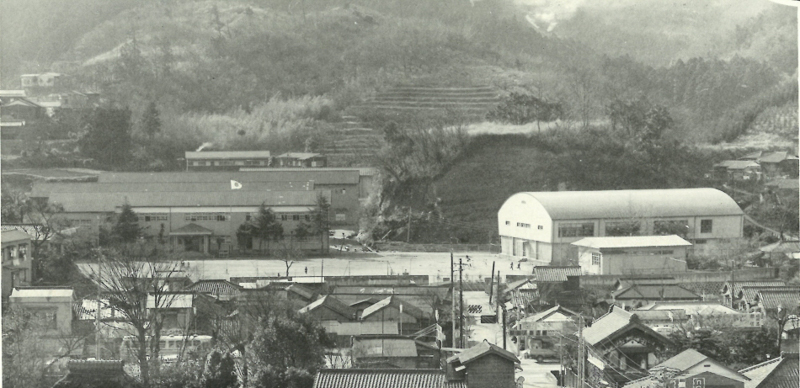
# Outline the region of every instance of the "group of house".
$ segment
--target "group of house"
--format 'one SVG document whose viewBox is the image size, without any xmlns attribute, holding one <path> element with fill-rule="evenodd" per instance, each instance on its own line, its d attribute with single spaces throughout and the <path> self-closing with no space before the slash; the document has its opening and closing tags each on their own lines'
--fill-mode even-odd
<svg viewBox="0 0 800 388">
<path fill-rule="evenodd" d="M 798 164 L 800 160 L 797 155 L 797 152 L 783 151 L 775 151 L 769 152 L 761 151 L 757 151 L 745 155 L 737 159 L 729 160 L 725 160 L 714 165 L 712 173 L 713 178 L 723 181 L 751 181 L 753 182 L 770 181 L 788 177 L 796 181 L 798 174 Z"/>
</svg>

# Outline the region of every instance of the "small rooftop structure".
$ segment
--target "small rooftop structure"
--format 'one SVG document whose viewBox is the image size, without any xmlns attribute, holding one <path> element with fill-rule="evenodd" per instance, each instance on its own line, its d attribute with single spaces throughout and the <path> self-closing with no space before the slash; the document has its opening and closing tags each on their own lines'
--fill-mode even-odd
<svg viewBox="0 0 800 388">
<path fill-rule="evenodd" d="M 600 249 L 633 248 L 656 247 L 687 247 L 693 244 L 676 235 L 659 235 L 657 236 L 630 236 L 608 237 L 588 237 L 572 243 L 572 245 Z"/>
<path fill-rule="evenodd" d="M 33 238 L 32 236 L 24 232 L 17 230 L 3 230 L 0 234 L 0 241 L 3 245 L 8 244 L 26 241 L 32 240 Z"/>
</svg>

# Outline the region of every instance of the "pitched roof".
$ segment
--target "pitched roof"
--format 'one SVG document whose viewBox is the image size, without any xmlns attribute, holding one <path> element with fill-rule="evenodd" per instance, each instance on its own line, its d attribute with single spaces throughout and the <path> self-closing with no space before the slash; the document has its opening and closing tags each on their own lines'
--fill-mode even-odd
<svg viewBox="0 0 800 388">
<path fill-rule="evenodd" d="M 635 315 L 622 309 L 614 307 L 612 311 L 599 318 L 589 327 L 583 330 L 583 334 L 584 338 L 590 345 L 594 346 L 614 338 L 632 329 L 638 329 L 655 338 L 665 344 L 671 344 L 672 341 L 648 327 L 642 324 Z"/>
<path fill-rule="evenodd" d="M 173 236 L 174 235 L 212 235 L 214 231 L 201 226 L 194 223 L 191 223 L 184 226 L 169 232 L 169 235 Z"/>
<path fill-rule="evenodd" d="M 615 291 L 610 294 L 617 300 L 635 299 L 658 300 L 701 300 L 702 297 L 689 290 L 678 285 L 673 285 L 667 284 L 663 285 L 647 284 L 633 284 L 623 287 Z"/>
<path fill-rule="evenodd" d="M 680 371 L 684 371 L 689 368 L 702 362 L 709 358 L 709 357 L 693 349 L 688 349 L 655 366 L 655 368 L 669 368 L 676 369 Z"/>
<path fill-rule="evenodd" d="M 777 151 L 775 152 L 767 153 L 759 158 L 759 163 L 778 163 L 793 157 L 786 151 Z"/>
<path fill-rule="evenodd" d="M 321 369 L 316 375 L 313 387 L 318 388 L 434 388 L 466 388 L 466 381 L 447 381 L 445 372 L 437 369 Z"/>
<path fill-rule="evenodd" d="M 730 308 L 714 302 L 704 301 L 671 301 L 667 302 L 655 302 L 632 311 L 637 314 L 642 311 L 650 311 L 679 310 L 686 314 L 691 316 L 696 315 L 713 315 L 734 314 L 738 314 L 738 312 Z"/>
<path fill-rule="evenodd" d="M 757 297 L 758 301 L 766 310 L 770 310 L 780 308 L 797 310 L 800 303 L 800 292 L 798 292 L 798 288 L 792 287 L 786 287 L 784 288 L 772 288 L 759 290 Z"/>
<path fill-rule="evenodd" d="M 304 160 L 323 156 L 320 154 L 316 153 L 294 152 L 288 152 L 278 156 L 278 158 L 291 158 L 295 159 Z"/>
<path fill-rule="evenodd" d="M 547 310 L 542 311 L 530 316 L 523 318 L 524 321 L 529 322 L 539 322 L 546 319 L 551 316 L 557 313 L 561 313 L 567 316 L 577 316 L 577 313 L 563 307 L 559 305 L 557 305 Z"/>
<path fill-rule="evenodd" d="M 403 313 L 419 319 L 423 319 L 426 318 L 426 314 L 421 310 L 409 302 L 392 295 L 370 306 L 363 310 L 361 317 L 365 318 L 382 310 L 388 307 L 394 307 L 399 310 L 401 305 L 403 308 Z"/>
<path fill-rule="evenodd" d="M 314 292 L 310 289 L 304 286 L 297 284 L 292 284 L 286 288 L 287 291 L 292 292 L 302 297 L 307 299 L 311 299 L 314 295 Z"/>
<path fill-rule="evenodd" d="M 774 253 L 793 253 L 800 252 L 800 241 L 795 240 L 791 241 L 779 241 L 775 243 L 758 248 L 761 252 Z"/>
<path fill-rule="evenodd" d="M 792 353 L 790 354 L 785 354 L 781 357 L 777 358 L 740 370 L 740 372 L 752 380 L 745 382 L 745 388 L 797 388 L 800 380 L 800 376 L 798 372 L 798 353 Z"/>
<path fill-rule="evenodd" d="M 354 338 L 353 345 L 354 350 L 358 349 L 358 357 L 414 357 L 418 356 L 417 349 L 414 339 L 403 337 L 397 337 L 384 335 L 380 335 L 379 338 L 370 338 L 358 337 Z"/>
<path fill-rule="evenodd" d="M 721 167 L 725 168 L 729 170 L 740 170 L 745 169 L 751 167 L 761 167 L 757 162 L 750 160 L 725 160 L 725 161 L 715 164 L 714 167 Z"/>
<path fill-rule="evenodd" d="M 448 363 L 457 360 L 462 364 L 467 364 L 486 355 L 493 354 L 497 355 L 510 361 L 518 364 L 520 361 L 513 353 L 488 342 L 485 338 L 482 342 L 470 348 L 466 349 L 455 355 L 447 359 Z"/>
<path fill-rule="evenodd" d="M 599 249 L 608 248 L 661 247 L 670 247 L 691 246 L 691 243 L 676 235 L 665 235 L 663 236 L 631 236 L 609 237 L 588 237 L 572 243 L 572 245 Z"/>
<path fill-rule="evenodd" d="M 331 295 L 327 295 L 320 298 L 297 311 L 300 313 L 307 313 L 315 310 L 321 307 L 325 307 L 348 319 L 353 319 L 355 316 L 355 310 Z"/>
<path fill-rule="evenodd" d="M 667 320 L 682 321 L 688 319 L 685 311 L 680 309 L 674 310 L 637 310 L 631 311 L 643 321 L 663 321 Z"/>
<path fill-rule="evenodd" d="M 263 150 L 261 151 L 202 151 L 198 152 L 190 151 L 185 151 L 185 159 L 241 159 L 264 158 L 270 158 L 270 151 Z"/>
<path fill-rule="evenodd" d="M 200 280 L 187 287 L 187 290 L 194 291 L 200 293 L 208 293 L 214 295 L 236 295 L 241 291 L 241 287 L 227 280 L 221 279 L 206 279 L 204 280 Z"/>
<path fill-rule="evenodd" d="M 527 197 L 538 201 L 553 220 L 577 220 L 599 218 L 625 218 L 628 214 L 640 217 L 657 217 L 742 215 L 743 211 L 731 197 L 719 190 L 710 188 L 693 188 L 688 189 L 624 190 L 588 191 L 534 192 L 517 193 L 506 201 L 519 200 L 518 196 Z"/>
<path fill-rule="evenodd" d="M 581 266 L 535 266 L 533 272 L 535 276 L 534 278 L 536 282 L 565 282 L 568 280 L 568 276 L 581 276 Z"/>
<path fill-rule="evenodd" d="M 350 336 L 363 335 L 378 334 L 395 335 L 399 334 L 398 328 L 398 324 L 387 324 L 383 322 L 365 322 L 367 321 L 351 322 L 323 321 L 320 323 L 327 333 L 330 333 L 342 336 Z"/>
<path fill-rule="evenodd" d="M 796 287 L 788 286 L 777 285 L 773 286 L 747 287 L 742 287 L 739 294 L 736 295 L 749 303 L 753 303 L 755 301 L 759 291 L 764 290 L 768 290 L 783 291 L 792 290 L 800 292 L 800 286 L 794 286 Z"/>
<path fill-rule="evenodd" d="M 134 183 L 139 182 L 151 183 L 160 182 L 221 182 L 228 183 L 233 180 L 243 183 L 253 182 L 298 181 L 313 181 L 317 184 L 359 184 L 359 169 L 323 168 L 304 169 L 290 168 L 253 168 L 240 171 L 222 171 L 200 172 L 195 171 L 183 172 L 160 172 L 138 173 L 108 172 L 101 173 L 98 178 L 99 183 L 122 182 Z"/>
<path fill-rule="evenodd" d="M 194 207 L 235 206 L 259 206 L 263 203 L 267 206 L 316 206 L 317 192 L 307 191 L 264 192 L 231 190 L 226 192 L 195 192 L 190 194 L 179 192 L 84 193 L 54 193 L 50 195 L 50 202 L 62 204 L 67 212 L 113 212 L 127 201 L 132 207 Z"/>
<path fill-rule="evenodd" d="M 124 182 L 100 183 L 95 182 L 65 183 L 35 182 L 30 197 L 47 197 L 52 193 L 120 193 L 143 192 L 165 192 L 182 193 L 205 192 L 231 192 L 230 181 L 226 182 Z M 314 190 L 314 182 L 307 181 L 279 181 L 275 182 L 248 182 L 236 191 L 297 191 Z"/>
<path fill-rule="evenodd" d="M 733 282 L 733 294 L 738 295 L 741 291 L 743 287 L 769 287 L 784 286 L 787 284 L 781 280 L 762 280 L 760 281 L 737 281 Z M 731 293 L 729 292 L 731 282 L 727 281 L 723 286 L 722 292 Z"/>
<path fill-rule="evenodd" d="M 765 186 L 772 187 L 776 187 L 780 189 L 789 189 L 797 191 L 800 190 L 800 179 L 775 179 L 765 184 Z"/>
<path fill-rule="evenodd" d="M 15 242 L 20 241 L 24 241 L 33 239 L 32 236 L 24 232 L 15 229 L 13 230 L 3 230 L 0 234 L 0 240 L 3 244 Z"/>
</svg>

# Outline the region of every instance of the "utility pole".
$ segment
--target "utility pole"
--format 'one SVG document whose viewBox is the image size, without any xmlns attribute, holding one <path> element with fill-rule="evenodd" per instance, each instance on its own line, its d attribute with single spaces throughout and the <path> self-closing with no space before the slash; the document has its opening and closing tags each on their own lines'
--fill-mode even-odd
<svg viewBox="0 0 800 388">
<path fill-rule="evenodd" d="M 451 244 L 450 261 L 450 277 L 452 297 L 451 298 L 451 308 L 452 306 L 451 315 L 452 332 L 451 335 L 451 343 L 452 347 L 456 348 L 455 333 L 456 335 L 455 304 L 456 299 L 455 297 L 454 274 L 454 261 L 452 249 L 452 245 Z"/>
<path fill-rule="evenodd" d="M 735 296 L 734 292 L 735 270 L 735 261 L 733 258 L 731 261 L 731 281 L 729 289 L 730 295 L 730 304 L 731 302 L 730 308 L 734 309 L 734 300 Z"/>
<path fill-rule="evenodd" d="M 490 294 L 489 302 L 491 305 L 493 298 L 492 300 L 493 295 L 494 283 L 495 263 L 493 260 L 493 263 L 491 275 L 490 290 Z"/>
<path fill-rule="evenodd" d="M 495 311 L 498 318 L 499 320 L 500 316 L 500 302 L 501 298 L 500 293 L 500 281 L 501 277 L 500 275 L 500 271 L 498 271 L 497 274 L 497 280 L 498 278 L 497 285 L 497 293 L 495 296 L 495 307 L 496 305 Z"/>
<path fill-rule="evenodd" d="M 585 388 L 585 358 L 584 339 L 583 335 L 584 319 L 582 315 L 579 315 L 579 329 L 578 333 L 579 337 L 578 352 L 578 376 L 579 388 Z"/>
<path fill-rule="evenodd" d="M 408 216 L 407 235 L 407 243 L 410 243 L 410 238 L 411 224 L 411 220 L 412 212 L 411 207 L 409 207 Z"/>
<path fill-rule="evenodd" d="M 563 331 L 559 337 L 559 386 L 562 387 L 564 386 L 564 379 L 563 356 Z"/>
<path fill-rule="evenodd" d="M 507 342 L 506 336 L 507 338 L 506 331 L 506 326 L 507 312 L 504 304 L 502 307 L 502 324 L 503 344 L 503 349 L 506 350 L 507 344 L 506 340 Z"/>
<path fill-rule="evenodd" d="M 462 350 L 465 346 L 464 327 L 463 301 L 463 269 L 462 260 L 460 257 L 459 262 L 459 314 L 460 336 L 460 343 Z"/>
</svg>

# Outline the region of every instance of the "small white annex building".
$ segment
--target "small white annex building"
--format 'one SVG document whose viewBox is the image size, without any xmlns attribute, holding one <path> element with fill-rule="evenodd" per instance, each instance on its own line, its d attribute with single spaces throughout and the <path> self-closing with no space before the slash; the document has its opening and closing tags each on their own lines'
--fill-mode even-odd
<svg viewBox="0 0 800 388">
<path fill-rule="evenodd" d="M 577 264 L 577 247 L 570 245 L 574 242 L 589 237 L 645 235 L 678 235 L 694 244 L 695 252 L 709 249 L 721 241 L 741 238 L 743 233 L 744 213 L 732 198 L 721 191 L 709 187 L 688 189 L 582 191 L 548 192 L 522 192 L 510 196 L 498 211 L 498 222 L 503 254 L 534 259 L 557 265 Z"/>
<path fill-rule="evenodd" d="M 583 273 L 594 275 L 625 275 L 681 272 L 687 270 L 687 249 L 693 245 L 677 235 L 666 235 L 662 236 L 630 236 L 608 237 L 587 237 L 571 244 L 578 247 L 578 261 Z"/>
</svg>

